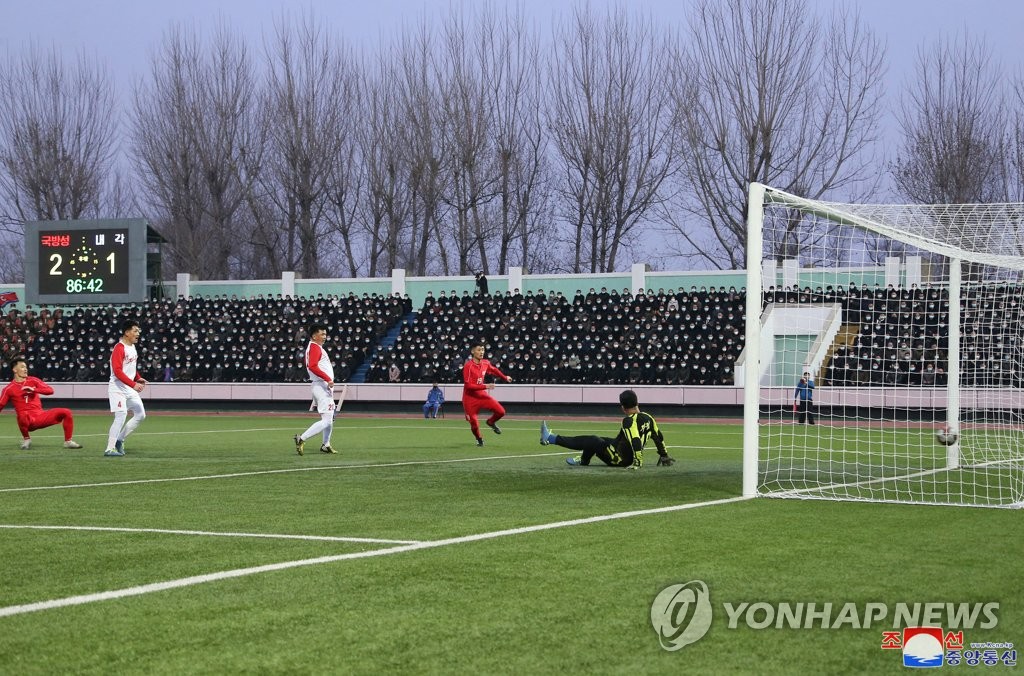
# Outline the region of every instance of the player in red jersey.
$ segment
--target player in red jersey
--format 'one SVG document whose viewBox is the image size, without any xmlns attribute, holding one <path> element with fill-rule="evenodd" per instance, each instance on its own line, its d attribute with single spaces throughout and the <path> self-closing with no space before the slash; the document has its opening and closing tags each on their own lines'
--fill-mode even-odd
<svg viewBox="0 0 1024 676">
<path fill-rule="evenodd" d="M 124 443 L 125 438 L 134 431 L 145 418 L 146 412 L 140 394 L 149 382 L 138 374 L 137 368 L 138 354 L 135 346 L 141 334 L 140 326 L 136 320 L 126 320 L 122 325 L 122 337 L 114 346 L 110 360 L 111 375 L 108 386 L 108 395 L 111 411 L 114 415 L 114 420 L 109 431 L 107 449 L 103 455 L 109 457 L 125 456 Z M 129 411 L 133 414 L 131 419 L 125 422 Z"/>
<path fill-rule="evenodd" d="M 27 451 L 32 446 L 29 432 L 61 423 L 64 429 L 64 447 L 74 449 L 83 447 L 72 439 L 74 424 L 72 412 L 66 408 L 57 408 L 47 411 L 43 409 L 39 395 L 53 394 L 53 388 L 38 378 L 29 375 L 26 360 L 19 357 L 11 363 L 13 378 L 0 394 L 0 410 L 4 409 L 8 402 L 12 402 L 16 412 L 18 426 L 24 438 L 19 448 Z"/>
<path fill-rule="evenodd" d="M 481 409 L 492 410 L 492 414 L 485 422 L 497 435 L 502 433 L 496 423 L 507 413 L 502 405 L 487 392 L 495 387 L 494 383 L 485 383 L 485 377 L 491 375 L 502 379 L 509 384 L 513 381 L 487 360 L 483 358 L 485 349 L 483 344 L 477 342 L 471 346 L 470 357 L 464 365 L 463 374 L 464 387 L 462 401 L 466 418 L 479 447 L 484 445 L 478 422 L 478 414 Z"/>
</svg>

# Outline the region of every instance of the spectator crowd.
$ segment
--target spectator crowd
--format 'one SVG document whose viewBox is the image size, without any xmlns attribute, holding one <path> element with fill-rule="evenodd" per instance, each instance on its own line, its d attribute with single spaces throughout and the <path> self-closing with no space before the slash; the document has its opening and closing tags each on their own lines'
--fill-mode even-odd
<svg viewBox="0 0 1024 676">
<path fill-rule="evenodd" d="M 474 292 L 429 294 L 415 316 L 409 296 L 368 294 L 324 295 L 300 299 L 279 295 L 191 297 L 129 305 L 10 311 L 0 318 L 0 346 L 6 361 L 24 354 L 34 375 L 49 381 L 103 382 L 110 375 L 107 361 L 121 321 L 133 317 L 144 327 L 139 345 L 144 378 L 157 382 L 304 382 L 307 376 L 301 362 L 310 323 L 326 324 L 338 382 L 347 382 L 361 365 L 368 367 L 366 381 L 405 383 L 458 382 L 470 343 L 484 341 L 489 358 L 518 383 L 713 385 L 733 385 L 735 362 L 744 344 L 745 289 L 719 287 L 639 291 L 599 289 L 579 290 L 571 298 L 555 291 L 488 293 Z M 849 330 L 833 347 L 819 383 L 834 386 L 943 386 L 948 382 L 949 302 L 945 288 L 912 286 L 903 288 L 849 284 L 814 288 L 768 288 L 762 304 L 839 303 Z M 1024 386 L 1024 288 L 1005 284 L 965 284 L 962 300 L 962 384 L 966 386 Z M 398 334 L 392 345 L 383 339 L 390 330 Z"/>
<path fill-rule="evenodd" d="M 122 321 L 131 317 L 139 321 L 144 331 L 139 342 L 141 374 L 154 382 L 303 382 L 308 378 L 302 363 L 308 325 L 315 322 L 329 325 L 337 380 L 347 381 L 355 367 L 362 363 L 382 336 L 412 307 L 409 298 L 353 294 L 298 298 L 259 295 L 250 299 L 224 296 L 180 298 L 176 301 L 153 301 L 121 307 L 105 306 L 80 307 L 72 311 L 9 312 L 4 321 L 4 357 L 25 354 L 35 375 L 47 381 L 103 381 L 109 377 L 108 359 Z"/>
<path fill-rule="evenodd" d="M 743 345 L 745 294 L 735 289 L 694 287 L 689 291 L 666 290 L 637 292 L 591 288 L 586 294 L 579 289 L 571 300 L 560 292 L 533 291 L 486 295 L 429 294 L 415 321 L 404 323 L 396 343 L 377 352 L 366 379 L 371 382 L 405 382 L 458 381 L 470 342 L 481 339 L 486 344 L 490 360 L 519 383 L 719 385 L 733 383 L 733 365 Z"/>
</svg>

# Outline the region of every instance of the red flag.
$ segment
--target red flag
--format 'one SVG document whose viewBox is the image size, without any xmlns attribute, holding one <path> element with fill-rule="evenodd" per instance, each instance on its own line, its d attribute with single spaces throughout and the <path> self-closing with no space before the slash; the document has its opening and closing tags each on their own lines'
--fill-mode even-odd
<svg viewBox="0 0 1024 676">
<path fill-rule="evenodd" d="M 3 308 L 10 304 L 17 303 L 19 300 L 17 293 L 13 291 L 0 293 L 0 308 Z"/>
</svg>

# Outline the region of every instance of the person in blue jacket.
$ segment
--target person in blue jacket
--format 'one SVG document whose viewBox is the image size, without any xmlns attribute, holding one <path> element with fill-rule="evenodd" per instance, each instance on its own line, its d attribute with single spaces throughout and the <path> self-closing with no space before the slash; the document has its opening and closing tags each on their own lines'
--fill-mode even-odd
<svg viewBox="0 0 1024 676">
<path fill-rule="evenodd" d="M 796 387 L 794 395 L 794 406 L 799 415 L 799 423 L 803 424 L 807 423 L 811 425 L 815 424 L 813 409 L 813 396 L 815 385 L 810 373 L 805 371 L 802 377 Z"/>
<path fill-rule="evenodd" d="M 423 406 L 423 410 L 424 418 L 437 418 L 441 408 L 445 400 L 443 392 L 439 387 L 437 382 L 434 382 L 432 388 L 429 392 L 426 401 Z"/>
</svg>

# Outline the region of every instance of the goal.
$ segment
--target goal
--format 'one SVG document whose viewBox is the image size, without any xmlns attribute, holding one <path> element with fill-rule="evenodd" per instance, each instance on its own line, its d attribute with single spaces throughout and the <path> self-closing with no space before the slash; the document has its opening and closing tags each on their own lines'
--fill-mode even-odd
<svg viewBox="0 0 1024 676">
<path fill-rule="evenodd" d="M 737 373 L 744 389 L 744 495 L 751 496 L 1019 508 L 1024 506 L 1024 219 L 1024 204 L 904 205 L 839 204 L 810 200 L 756 183 L 750 186 L 748 211 L 746 341 Z M 805 371 L 810 382 L 797 388 Z M 814 404 L 802 402 L 808 392 Z"/>
</svg>

